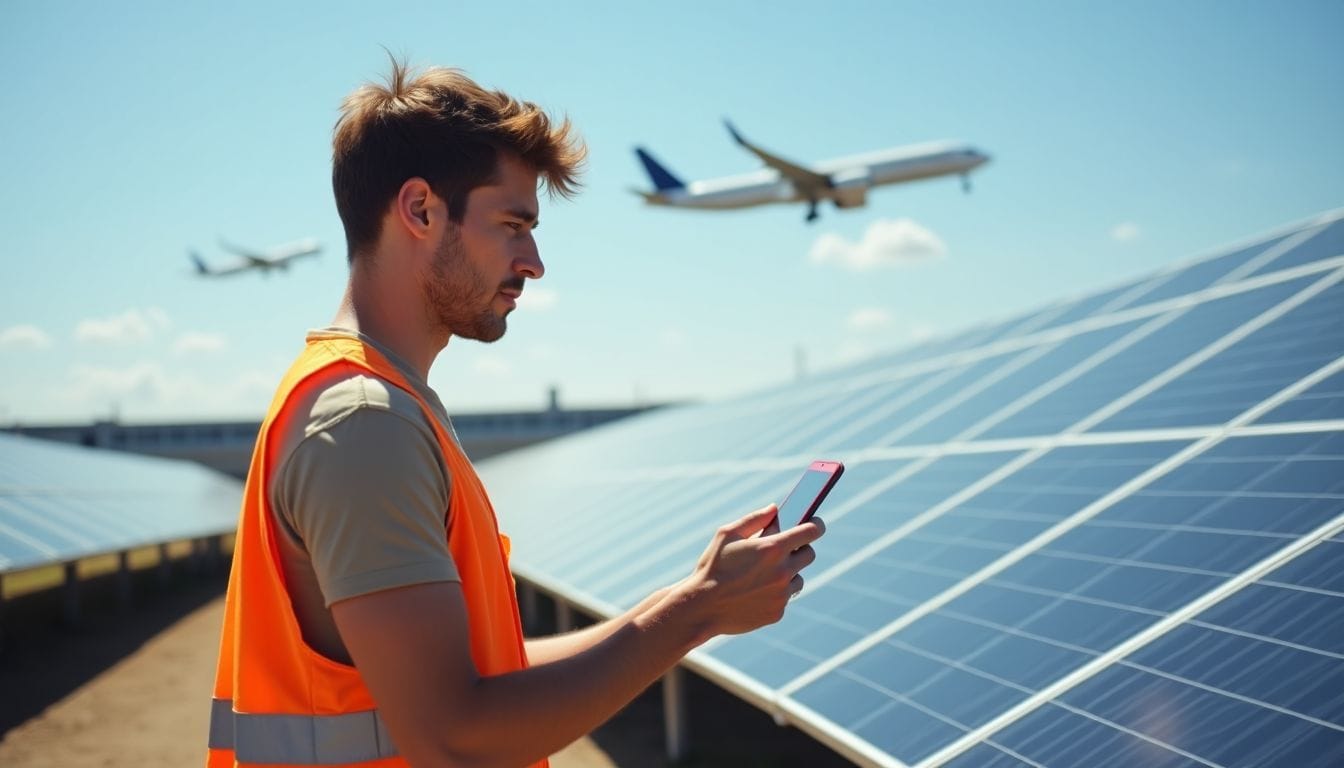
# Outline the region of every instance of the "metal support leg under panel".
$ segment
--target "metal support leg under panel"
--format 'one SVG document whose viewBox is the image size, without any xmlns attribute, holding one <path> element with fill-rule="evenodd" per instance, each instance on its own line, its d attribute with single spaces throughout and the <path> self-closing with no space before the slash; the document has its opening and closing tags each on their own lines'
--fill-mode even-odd
<svg viewBox="0 0 1344 768">
<path fill-rule="evenodd" d="M 534 631 L 538 622 L 538 599 L 536 586 L 521 581 L 518 585 L 520 601 L 520 609 L 522 622 L 525 630 Z"/>
<path fill-rule="evenodd" d="M 118 553 L 118 569 L 116 579 L 116 590 L 119 603 L 124 607 L 129 606 L 132 602 L 133 589 L 132 584 L 132 576 L 129 559 L 129 552 L 124 550 Z"/>
<path fill-rule="evenodd" d="M 76 562 L 69 562 L 64 564 L 63 607 L 63 617 L 67 626 L 73 627 L 79 625 L 80 613 L 80 584 L 78 576 L 77 566 Z"/>
<path fill-rule="evenodd" d="M 674 667 L 663 676 L 662 688 L 665 729 L 666 752 L 669 762 L 676 764 L 685 758 L 687 750 L 687 730 L 684 683 L 684 671 L 679 667 Z"/>
<path fill-rule="evenodd" d="M 157 570 L 159 582 L 164 585 L 170 584 L 172 577 L 172 569 L 168 545 L 167 543 L 162 543 L 158 545 L 159 557 L 159 562 Z"/>
<path fill-rule="evenodd" d="M 569 605 L 561 600 L 557 599 L 555 605 L 556 633 L 565 633 L 574 629 L 574 622 L 572 609 Z"/>
</svg>

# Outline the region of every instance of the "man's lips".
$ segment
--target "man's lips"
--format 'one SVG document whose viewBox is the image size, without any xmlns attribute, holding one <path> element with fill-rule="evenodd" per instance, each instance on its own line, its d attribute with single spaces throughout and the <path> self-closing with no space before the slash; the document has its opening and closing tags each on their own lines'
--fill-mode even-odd
<svg viewBox="0 0 1344 768">
<path fill-rule="evenodd" d="M 522 289 L 504 288 L 500 290 L 498 295 L 502 296 L 510 307 L 516 307 L 517 301 L 520 297 L 522 293 Z"/>
</svg>

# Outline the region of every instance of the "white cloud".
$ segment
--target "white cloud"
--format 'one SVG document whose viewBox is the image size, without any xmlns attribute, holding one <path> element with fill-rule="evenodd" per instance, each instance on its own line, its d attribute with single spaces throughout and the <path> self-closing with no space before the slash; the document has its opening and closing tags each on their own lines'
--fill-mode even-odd
<svg viewBox="0 0 1344 768">
<path fill-rule="evenodd" d="M 558 293 L 551 289 L 528 286 L 518 300 L 518 307 L 525 310 L 542 312 L 552 310 L 558 302 Z"/>
<path fill-rule="evenodd" d="M 1123 222 L 1113 227 L 1110 231 L 1110 237 L 1117 242 L 1128 242 L 1137 239 L 1141 233 L 1137 225 L 1131 222 Z"/>
<path fill-rule="evenodd" d="M 21 324 L 0 329 L 0 348 L 25 346 L 35 348 L 44 348 L 50 346 L 52 340 L 42 329 L 30 324 Z"/>
<path fill-rule="evenodd" d="M 136 343 L 148 340 L 159 332 L 167 329 L 171 324 L 165 312 L 159 308 L 131 309 L 121 314 L 105 318 L 94 318 L 81 321 L 76 327 L 75 336 L 78 341 L 97 343 L 104 342 L 117 344 Z"/>
<path fill-rule="evenodd" d="M 177 354 L 186 354 L 198 352 L 211 352 L 223 349 L 228 344 L 224 334 L 199 332 L 187 332 L 180 335 L 175 342 L 173 348 Z"/>
<path fill-rule="evenodd" d="M 888 266 L 902 266 L 940 258 L 946 255 L 946 245 L 936 234 L 910 219 L 902 218 L 893 220 L 883 219 L 870 224 L 861 241 L 853 243 L 838 235 L 831 233 L 822 234 L 813 242 L 808 259 L 815 264 L 836 264 L 855 271 L 861 271 Z"/>
<path fill-rule="evenodd" d="M 472 366 L 474 372 L 480 375 L 496 378 L 501 378 L 507 376 L 511 373 L 511 367 L 505 360 L 497 356 L 491 355 L 481 357 L 475 360 Z"/>
<path fill-rule="evenodd" d="M 877 330 L 891 325 L 892 317 L 888 311 L 880 308 L 860 308 L 851 313 L 847 321 L 848 326 L 852 329 L 860 332 Z"/>
</svg>

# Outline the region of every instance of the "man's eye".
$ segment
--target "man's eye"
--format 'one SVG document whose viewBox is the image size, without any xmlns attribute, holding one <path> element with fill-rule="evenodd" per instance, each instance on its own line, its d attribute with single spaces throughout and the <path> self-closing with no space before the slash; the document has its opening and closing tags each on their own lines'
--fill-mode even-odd
<svg viewBox="0 0 1344 768">
<path fill-rule="evenodd" d="M 520 231 L 523 225 L 520 222 L 510 221 L 504 224 L 514 231 Z"/>
</svg>

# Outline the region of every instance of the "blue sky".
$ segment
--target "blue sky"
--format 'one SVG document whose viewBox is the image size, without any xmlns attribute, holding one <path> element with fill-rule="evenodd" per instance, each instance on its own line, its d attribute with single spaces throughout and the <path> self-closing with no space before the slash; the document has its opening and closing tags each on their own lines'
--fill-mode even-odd
<svg viewBox="0 0 1344 768">
<path fill-rule="evenodd" d="M 344 246 L 329 187 L 330 132 L 344 94 L 387 71 L 385 47 L 417 64 L 459 65 L 475 78 L 572 117 L 591 149 L 585 192 L 574 202 L 545 203 L 538 238 L 549 270 L 496 345 L 453 341 L 429 377 L 452 411 L 541 407 L 551 384 L 571 406 L 731 396 L 792 378 L 798 349 L 814 371 L 1090 291 L 1344 205 L 1344 4 L 1333 2 L 944 3 L 812 2 L 315 4 L 10 2 L 0 12 L 0 71 L 6 102 L 0 122 L 0 211 L 6 235 L 0 291 L 0 422 L 79 421 L 116 414 L 126 422 L 258 417 L 307 329 L 329 321 L 346 279 Z M 800 205 L 721 213 L 646 208 L 627 188 L 648 185 L 630 149 L 642 143 L 687 179 L 732 174 L 758 167 L 723 131 L 725 115 L 762 146 L 802 162 L 928 140 L 961 138 L 993 156 L 966 196 L 954 178 L 877 189 L 862 210 L 836 212 L 806 226 Z M 311 236 L 325 243 L 326 253 L 279 275 L 200 280 L 190 275 L 187 249 L 222 262 L 219 238 L 261 248 Z M 809 259 L 822 243 L 858 244 L 869 230 L 936 244 L 934 257 L 887 259 L 865 270 Z"/>
</svg>

